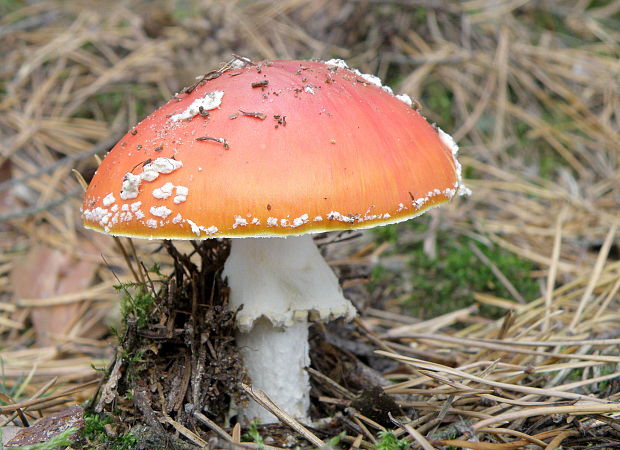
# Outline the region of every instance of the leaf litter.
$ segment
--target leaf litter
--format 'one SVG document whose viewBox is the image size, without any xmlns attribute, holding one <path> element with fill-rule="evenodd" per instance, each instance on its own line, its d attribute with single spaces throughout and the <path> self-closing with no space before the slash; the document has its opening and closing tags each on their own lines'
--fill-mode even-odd
<svg viewBox="0 0 620 450">
<path fill-rule="evenodd" d="M 215 361 L 236 368 L 225 304 L 225 286 L 213 271 L 208 286 L 193 279 L 226 253 L 225 242 L 175 245 L 136 241 L 117 246 L 107 237 L 84 232 L 79 223 L 81 186 L 69 173 L 75 167 L 88 181 L 98 164 L 93 155 L 103 155 L 123 132 L 193 79 L 239 53 L 255 59 L 315 55 L 323 59 L 342 58 L 355 68 L 397 82 L 396 89 L 415 98 L 426 116 L 454 134 L 465 156 L 462 161 L 473 196 L 432 213 L 440 219 L 440 228 L 503 248 L 535 263 L 542 295 L 527 303 L 477 292 L 475 302 L 505 311 L 499 321 L 483 317 L 472 306 L 424 321 L 402 315 L 396 304 L 403 287 L 385 289 L 380 299 L 366 289 L 369 268 L 381 260 L 404 258 L 397 245 L 351 239 L 325 238 L 323 248 L 362 315 L 353 325 L 314 326 L 312 344 L 313 416 L 319 419 L 312 428 L 288 420 L 272 405 L 285 425 L 256 428 L 266 446 L 314 445 L 340 435 L 339 444 L 359 448 L 380 447 L 386 431 L 419 448 L 450 446 L 486 449 L 609 446 L 618 445 L 619 276 L 617 225 L 620 190 L 618 183 L 618 11 L 613 2 L 572 5 L 557 3 L 422 2 L 414 8 L 405 2 L 315 1 L 291 0 L 282 4 L 259 0 L 225 7 L 216 1 L 174 10 L 166 2 L 155 2 L 147 13 L 125 3 L 104 14 L 86 3 L 78 11 L 54 0 L 11 7 L 0 19 L 3 64 L 0 70 L 0 131 L 5 146 L 0 150 L 0 322 L 3 387 L 1 420 L 23 426 L 79 403 L 106 411 L 117 401 L 123 417 L 199 448 L 207 443 L 256 447 L 235 427 L 227 427 L 216 398 L 258 396 L 237 371 L 229 385 L 213 375 Z M 127 283 L 151 293 L 153 312 L 146 326 L 128 323 L 119 349 L 109 327 L 119 328 L 117 285 Z M 186 314 L 195 298 L 211 299 L 211 286 L 216 285 L 219 309 L 198 304 L 202 330 L 185 315 L 169 336 L 171 285 Z M 401 226 L 398 243 L 421 242 L 432 256 L 434 232 L 421 237 Z M 216 333 L 208 327 L 208 313 L 227 316 Z M 115 421 L 108 434 L 139 431 Z M 128 391 L 132 366 L 144 377 Z M 173 384 L 163 386 L 156 373 L 169 374 Z M 163 277 L 143 270 L 158 264 Z M 187 379 L 187 366 L 203 369 Z M 195 408 L 211 399 L 211 409 Z"/>
</svg>

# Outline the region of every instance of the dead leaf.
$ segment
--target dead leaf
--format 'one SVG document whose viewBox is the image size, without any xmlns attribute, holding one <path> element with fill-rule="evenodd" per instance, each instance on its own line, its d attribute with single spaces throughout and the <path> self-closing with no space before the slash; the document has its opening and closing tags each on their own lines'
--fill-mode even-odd
<svg viewBox="0 0 620 450">
<path fill-rule="evenodd" d="M 15 263 L 11 275 L 12 286 L 14 287 L 14 298 L 41 299 L 41 307 L 32 308 L 31 313 L 32 322 L 37 333 L 37 345 L 42 346 L 52 345 L 52 334 L 66 334 L 68 328 L 74 321 L 79 310 L 81 302 L 58 305 L 45 306 L 45 298 L 68 293 L 79 291 L 89 286 L 97 268 L 97 264 L 90 261 L 78 260 L 70 255 L 64 254 L 58 250 L 42 245 L 34 245 L 29 251 L 25 258 Z"/>
<path fill-rule="evenodd" d="M 82 407 L 75 405 L 67 409 L 53 414 L 41 419 L 31 426 L 20 430 L 10 441 L 5 444 L 5 447 L 16 447 L 41 443 L 48 442 L 55 436 L 71 428 L 76 428 L 76 433 L 84 427 L 84 412 Z"/>
</svg>

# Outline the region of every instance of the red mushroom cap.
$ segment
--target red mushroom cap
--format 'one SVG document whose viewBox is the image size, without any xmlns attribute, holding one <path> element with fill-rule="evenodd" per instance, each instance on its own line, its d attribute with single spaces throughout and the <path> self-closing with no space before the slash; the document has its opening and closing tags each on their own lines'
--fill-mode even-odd
<svg viewBox="0 0 620 450">
<path fill-rule="evenodd" d="M 175 97 L 136 126 L 120 140 L 104 159 L 86 191 L 82 216 L 86 227 L 115 235 L 149 238 L 191 239 L 216 237 L 283 236 L 342 229 L 365 228 L 406 220 L 450 199 L 459 187 L 459 169 L 449 137 L 433 127 L 405 101 L 391 94 L 371 77 L 349 70 L 342 62 L 274 61 L 248 65 L 214 73 Z"/>
</svg>

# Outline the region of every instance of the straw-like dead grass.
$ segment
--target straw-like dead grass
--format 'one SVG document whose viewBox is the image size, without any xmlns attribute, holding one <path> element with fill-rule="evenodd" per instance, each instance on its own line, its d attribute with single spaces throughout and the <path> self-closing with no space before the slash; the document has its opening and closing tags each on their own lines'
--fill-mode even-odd
<svg viewBox="0 0 620 450">
<path fill-rule="evenodd" d="M 79 221 L 81 187 L 70 171 L 75 168 L 88 179 L 97 163 L 93 155 L 102 155 L 123 132 L 199 74 L 217 67 L 235 52 L 253 58 L 344 58 L 364 72 L 376 73 L 393 84 L 396 90 L 416 97 L 428 117 L 453 133 L 462 148 L 462 160 L 473 196 L 434 212 L 441 220 L 441 227 L 502 247 L 536 263 L 541 296 L 528 304 L 478 293 L 475 301 L 505 309 L 504 320 L 488 321 L 471 308 L 422 322 L 368 306 L 360 312 L 356 335 L 379 351 L 389 383 L 381 383 L 410 416 L 382 425 L 358 410 L 348 408 L 356 394 L 321 371 L 313 375 L 319 394 L 317 408 L 338 423 L 322 433 L 289 424 L 316 446 L 343 429 L 352 448 L 372 448 L 385 426 L 421 448 L 448 446 L 482 449 L 583 447 L 587 445 L 619 445 L 618 398 L 620 267 L 618 260 L 620 101 L 619 2 L 435 1 L 303 0 L 233 2 L 112 2 L 103 11 L 95 1 L 59 2 L 50 0 L 29 4 L 8 1 L 0 5 L 0 241 L 0 320 L 4 424 L 39 410 L 47 414 L 91 397 L 100 376 L 91 366 L 104 367 L 113 355 L 108 324 L 118 321 L 109 312 L 119 299 L 112 285 L 132 279 L 122 255 L 109 238 L 82 231 Z M 228 443 L 241 443 L 240 429 L 224 430 L 196 410 L 194 430 L 168 416 L 165 426 L 200 447 L 212 433 Z M 375 263 L 386 247 L 353 243 L 347 251 L 359 253 L 337 263 L 338 268 Z M 154 243 L 133 242 L 145 264 L 170 263 Z"/>
</svg>

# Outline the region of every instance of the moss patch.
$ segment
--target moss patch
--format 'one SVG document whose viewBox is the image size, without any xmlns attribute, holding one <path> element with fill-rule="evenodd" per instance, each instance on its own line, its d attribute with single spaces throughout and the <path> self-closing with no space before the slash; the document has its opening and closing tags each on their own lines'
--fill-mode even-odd
<svg viewBox="0 0 620 450">
<path fill-rule="evenodd" d="M 471 246 L 477 247 L 505 276 L 522 296 L 527 300 L 531 300 L 540 295 L 538 282 L 529 275 L 534 268 L 533 263 L 494 245 L 485 245 L 469 237 L 457 236 L 446 230 L 439 230 L 436 235 L 437 245 L 437 258 L 431 259 L 425 254 L 422 242 L 410 243 L 400 242 L 398 236 L 413 232 L 418 236 L 428 231 L 429 218 L 422 218 L 416 221 L 379 228 L 377 232 L 379 240 L 387 240 L 394 244 L 394 253 L 404 255 L 404 264 L 400 269 L 389 268 L 380 264 L 373 269 L 371 276 L 371 288 L 382 288 L 390 290 L 391 285 L 408 285 L 407 291 L 400 293 L 402 307 L 409 313 L 425 320 L 475 303 L 474 293 L 484 293 L 503 298 L 512 299 L 511 295 L 486 264 L 477 257 Z M 499 318 L 505 311 L 485 305 L 480 309 L 483 315 L 492 318 Z"/>
</svg>

